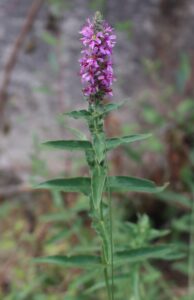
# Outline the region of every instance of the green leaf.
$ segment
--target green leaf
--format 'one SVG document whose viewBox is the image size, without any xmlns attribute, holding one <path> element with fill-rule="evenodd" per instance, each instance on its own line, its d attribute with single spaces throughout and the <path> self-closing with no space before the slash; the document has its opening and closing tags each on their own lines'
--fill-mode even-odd
<svg viewBox="0 0 194 300">
<path fill-rule="evenodd" d="M 99 253 L 101 249 L 100 248 L 98 245 L 94 245 L 90 244 L 91 245 L 82 246 L 84 245 L 76 246 L 75 248 L 71 248 L 70 252 L 69 250 L 68 252 L 68 256 L 79 255 L 87 255 L 85 254 L 89 255 L 91 253 Z"/>
<path fill-rule="evenodd" d="M 159 246 L 156 246 L 139 248 L 137 249 L 120 251 L 114 254 L 114 263 L 115 265 L 119 265 L 129 263 L 134 263 L 142 261 L 149 259 L 168 259 L 168 256 L 175 252 L 175 247 L 171 245 L 163 245 Z"/>
<path fill-rule="evenodd" d="M 90 178 L 84 177 L 77 177 L 73 178 L 67 178 L 50 180 L 39 184 L 34 188 L 41 189 L 50 189 L 50 190 L 54 189 L 65 192 L 80 192 L 86 195 L 88 195 L 90 192 Z"/>
<path fill-rule="evenodd" d="M 111 138 L 106 140 L 106 149 L 107 151 L 115 148 L 123 144 L 131 143 L 137 141 L 143 140 L 148 138 L 152 136 L 151 134 L 138 134 L 136 135 L 132 135 L 126 136 L 115 138 Z"/>
<path fill-rule="evenodd" d="M 99 164 L 104 160 L 105 156 L 106 145 L 105 141 L 105 137 L 103 133 L 99 133 L 94 136 L 93 145 L 94 151 L 96 155 L 96 158 Z"/>
<path fill-rule="evenodd" d="M 101 270 L 99 269 L 94 268 L 90 270 L 87 270 L 87 272 L 82 272 L 81 276 L 76 276 L 68 285 L 68 290 L 67 294 L 70 295 L 74 294 L 74 291 L 83 290 L 83 286 L 85 287 L 89 285 L 87 284 L 92 282 L 91 281 L 92 279 L 96 279 L 99 273 L 101 274 Z M 86 300 L 85 297 L 85 295 L 82 299 L 80 292 L 78 298 L 71 298 L 71 300 Z M 70 300 L 65 294 L 65 299 L 62 300 Z M 85 288 L 84 290 L 84 295 L 85 293 Z"/>
<path fill-rule="evenodd" d="M 55 141 L 48 141 L 42 144 L 44 146 L 51 148 L 58 149 L 75 151 L 78 150 L 91 150 L 92 148 L 92 146 L 90 142 L 89 141 L 81 140 L 59 140 Z"/>
<path fill-rule="evenodd" d="M 86 110 L 80 110 L 76 111 L 73 111 L 65 113 L 63 114 L 66 115 L 75 119 L 86 119 L 86 120 L 90 117 L 90 113 Z"/>
<path fill-rule="evenodd" d="M 106 177 L 106 173 L 104 168 L 100 166 L 96 166 L 93 170 L 92 175 L 91 187 L 92 193 L 92 197 L 94 206 L 97 210 L 100 206 L 101 200 L 102 200 L 102 196 L 104 188 Z"/>
<path fill-rule="evenodd" d="M 157 239 L 158 238 L 163 237 L 170 234 L 170 230 L 164 230 L 150 229 L 150 234 L 149 232 L 150 237 L 149 235 L 149 240 Z"/>
<path fill-rule="evenodd" d="M 68 220 L 76 214 L 71 211 L 62 211 L 55 213 L 51 213 L 45 214 L 40 216 L 40 221 L 45 222 L 63 222 L 70 221 Z"/>
<path fill-rule="evenodd" d="M 101 258 L 97 256 L 85 255 L 78 255 L 74 256 L 51 256 L 36 258 L 32 260 L 36 263 L 45 263 L 57 265 L 63 267 L 75 267 L 73 268 L 81 267 L 85 268 L 92 267 L 98 267 L 102 266 Z"/>
<path fill-rule="evenodd" d="M 98 290 L 106 287 L 106 282 L 104 281 L 100 281 L 102 282 L 99 282 L 91 286 L 90 288 L 86 289 L 87 290 L 83 293 L 87 295 L 97 291 Z M 114 284 L 118 284 L 121 282 L 125 280 L 129 280 L 129 279 L 131 275 L 131 273 L 126 273 L 124 274 L 115 275 L 114 278 Z M 109 279 L 109 283 L 111 284 L 111 280 L 113 279 Z"/>
<path fill-rule="evenodd" d="M 190 199 L 189 195 L 181 193 L 182 194 L 171 191 L 165 191 L 159 195 L 159 199 L 166 202 L 171 205 L 175 205 L 176 207 L 177 208 L 181 208 L 179 209 L 185 208 L 190 209 L 192 205 L 192 203 Z"/>
<path fill-rule="evenodd" d="M 64 119 L 62 117 L 64 116 L 59 115 L 58 118 L 59 123 L 63 126 L 64 126 L 64 128 L 70 131 L 76 138 L 76 139 L 80 140 L 84 140 L 87 141 L 87 137 L 83 132 L 83 130 L 79 130 L 71 127 L 69 127 L 67 123 L 64 123 Z"/>
<path fill-rule="evenodd" d="M 72 229 L 66 228 L 60 231 L 49 239 L 47 242 L 47 244 L 56 243 L 62 240 L 64 241 L 65 238 L 66 240 L 73 234 L 75 230 L 75 225 L 74 227 L 70 228 Z"/>
<path fill-rule="evenodd" d="M 120 176 L 117 176 L 113 177 L 108 177 L 108 181 L 107 184 L 110 188 L 111 191 L 117 191 L 115 192 L 122 191 L 131 191 L 136 192 L 155 193 L 160 192 L 164 190 L 166 188 L 167 184 L 166 185 L 157 187 L 155 183 L 149 180 L 135 177 Z"/>
<path fill-rule="evenodd" d="M 104 115 L 106 115 L 110 112 L 118 109 L 127 101 L 124 101 L 120 103 L 111 103 L 104 105 L 102 113 Z"/>
<path fill-rule="evenodd" d="M 86 136 L 83 132 L 83 131 L 70 127 L 66 125 L 65 126 L 64 125 L 65 129 L 69 130 L 74 136 L 80 140 L 86 140 L 87 142 L 87 138 Z"/>
<path fill-rule="evenodd" d="M 181 218 L 179 217 L 178 219 L 172 220 L 172 225 L 173 229 L 177 230 L 180 234 L 181 231 L 181 233 L 183 232 L 187 232 L 191 231 L 191 218 L 190 214 L 187 214 L 181 217 Z M 193 229 L 192 230 L 193 232 Z"/>
</svg>

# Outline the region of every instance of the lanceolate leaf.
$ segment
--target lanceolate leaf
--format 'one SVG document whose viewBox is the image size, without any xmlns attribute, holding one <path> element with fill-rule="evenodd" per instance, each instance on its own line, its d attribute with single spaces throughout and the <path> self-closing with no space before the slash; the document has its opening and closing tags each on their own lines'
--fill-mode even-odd
<svg viewBox="0 0 194 300">
<path fill-rule="evenodd" d="M 148 138 L 151 137 L 151 134 L 140 134 L 136 135 L 132 135 L 126 136 L 115 138 L 111 138 L 106 140 L 106 149 L 107 151 L 115 148 L 123 144 L 131 143 L 137 141 L 143 140 Z"/>
<path fill-rule="evenodd" d="M 68 112 L 63 115 L 65 115 L 69 116 L 75 119 L 85 119 L 87 120 L 89 118 L 90 114 L 87 110 L 77 110 L 79 111 L 74 111 Z"/>
<path fill-rule="evenodd" d="M 168 259 L 169 256 L 174 252 L 175 252 L 175 247 L 170 245 L 160 245 L 162 246 L 157 246 L 147 247 L 136 249 L 130 250 L 120 251 L 114 254 L 114 263 L 115 265 L 119 265 L 129 263 L 134 263 L 142 261 L 149 259 Z"/>
<path fill-rule="evenodd" d="M 91 150 L 92 146 L 90 142 L 89 141 L 81 140 L 58 140 L 56 141 L 48 141 L 44 143 L 43 142 L 43 146 L 49 147 L 50 148 L 66 150 L 76 151 L 77 150 Z"/>
<path fill-rule="evenodd" d="M 122 191 L 144 192 L 147 193 L 155 193 L 163 191 L 167 185 L 157 187 L 155 183 L 149 180 L 144 179 L 135 177 L 117 176 L 114 177 L 108 177 L 107 181 L 107 185 L 109 186 L 111 191 L 121 192 Z"/>
<path fill-rule="evenodd" d="M 36 188 L 41 189 L 56 189 L 60 191 L 67 192 L 81 192 L 84 194 L 88 195 L 90 192 L 90 179 L 86 177 L 74 177 L 76 178 L 71 178 L 57 179 L 51 180 L 41 183 L 40 184 L 36 186 Z"/>
<path fill-rule="evenodd" d="M 51 256 L 36 258 L 33 261 L 37 263 L 43 263 L 54 264 L 63 267 L 72 267 L 76 268 L 81 267 L 86 268 L 102 266 L 101 259 L 101 258 L 97 256 L 85 255 L 77 255 L 75 256 Z"/>
</svg>

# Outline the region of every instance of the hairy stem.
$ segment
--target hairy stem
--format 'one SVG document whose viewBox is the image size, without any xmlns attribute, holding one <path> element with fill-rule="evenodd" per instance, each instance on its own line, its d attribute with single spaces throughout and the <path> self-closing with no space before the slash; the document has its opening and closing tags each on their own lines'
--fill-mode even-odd
<svg viewBox="0 0 194 300">
<path fill-rule="evenodd" d="M 92 147 L 93 145 L 92 155 L 90 152 L 90 159 L 88 160 L 88 164 L 90 168 L 91 176 L 91 194 L 90 201 L 92 222 L 95 230 L 101 240 L 102 246 L 102 260 L 105 266 L 104 269 L 104 276 L 109 300 L 113 300 L 113 290 L 110 285 L 109 274 L 109 268 L 110 266 L 112 271 L 113 258 L 112 235 L 112 222 L 111 224 L 112 213 L 109 207 L 108 207 L 109 213 L 108 215 L 107 210 L 107 206 L 103 201 L 103 192 L 107 184 L 107 176 L 108 170 L 106 160 L 106 141 L 103 124 L 104 126 L 103 113 L 102 115 L 103 106 L 99 103 L 91 104 L 89 108 L 91 115 L 88 123 L 92 139 Z M 108 206 L 111 205 L 109 200 Z M 112 279 L 113 277 L 113 270 L 112 272 Z"/>
</svg>

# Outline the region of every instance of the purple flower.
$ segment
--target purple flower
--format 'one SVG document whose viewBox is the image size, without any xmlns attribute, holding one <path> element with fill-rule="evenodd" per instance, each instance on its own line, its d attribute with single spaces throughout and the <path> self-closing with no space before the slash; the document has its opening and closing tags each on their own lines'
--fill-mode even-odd
<svg viewBox="0 0 194 300">
<path fill-rule="evenodd" d="M 83 85 L 84 86 L 83 91 L 84 95 L 88 97 L 90 101 L 102 100 L 105 95 L 112 95 L 112 84 L 114 79 L 112 64 L 112 50 L 115 45 L 116 41 L 116 37 L 113 33 L 113 29 L 104 21 L 102 20 L 100 15 L 97 13 L 92 23 L 88 18 L 87 23 L 80 32 L 82 36 L 81 40 L 83 44 L 84 48 L 81 52 L 82 56 L 80 60 L 80 73 Z"/>
</svg>

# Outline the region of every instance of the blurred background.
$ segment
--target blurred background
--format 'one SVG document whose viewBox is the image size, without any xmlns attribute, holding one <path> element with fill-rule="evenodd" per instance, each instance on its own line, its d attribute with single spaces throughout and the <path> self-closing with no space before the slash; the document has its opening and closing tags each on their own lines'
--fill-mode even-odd
<svg viewBox="0 0 194 300">
<path fill-rule="evenodd" d="M 82 96 L 78 60 L 80 56 L 81 46 L 79 32 L 87 17 L 92 17 L 96 10 L 100 10 L 107 21 L 115 28 L 117 43 L 114 52 L 114 68 L 117 79 L 114 85 L 114 95 L 111 101 L 118 102 L 126 100 L 125 105 L 117 112 L 112 113 L 106 120 L 106 131 L 108 136 L 113 136 L 153 132 L 153 137 L 146 141 L 128 146 L 123 146 L 111 153 L 110 157 L 109 170 L 111 174 L 146 177 L 161 185 L 169 181 L 167 190 L 159 195 L 131 194 L 114 196 L 115 217 L 123 222 L 128 221 L 136 225 L 136 234 L 143 223 L 158 231 L 158 240 L 178 244 L 185 254 L 183 260 L 149 263 L 142 268 L 142 285 L 147 292 L 146 300 L 187 299 L 188 265 L 189 239 L 192 239 L 192 203 L 194 199 L 194 47 L 193 31 L 194 25 L 194 2 L 189 0 L 37 0 L 0 0 L 0 245 L 0 299 L 11 300 L 100 299 L 106 299 L 103 290 L 97 290 L 94 297 L 89 288 L 95 281 L 94 274 L 87 278 L 80 270 L 66 270 L 51 266 L 36 266 L 31 261 L 32 257 L 70 252 L 81 247 L 87 248 L 95 238 L 90 229 L 90 221 L 87 215 L 88 202 L 77 195 L 34 191 L 31 185 L 52 177 L 85 175 L 89 174 L 82 154 L 45 151 L 40 144 L 45 140 L 74 138 L 89 134 L 83 122 L 73 121 L 61 115 L 64 111 L 86 108 L 87 104 Z M 119 229 L 115 229 L 115 239 L 120 238 Z M 118 288 L 118 299 L 126 299 L 121 293 Z M 129 245 L 135 240 L 128 233 Z M 80 273 L 85 280 L 80 281 Z"/>
</svg>

